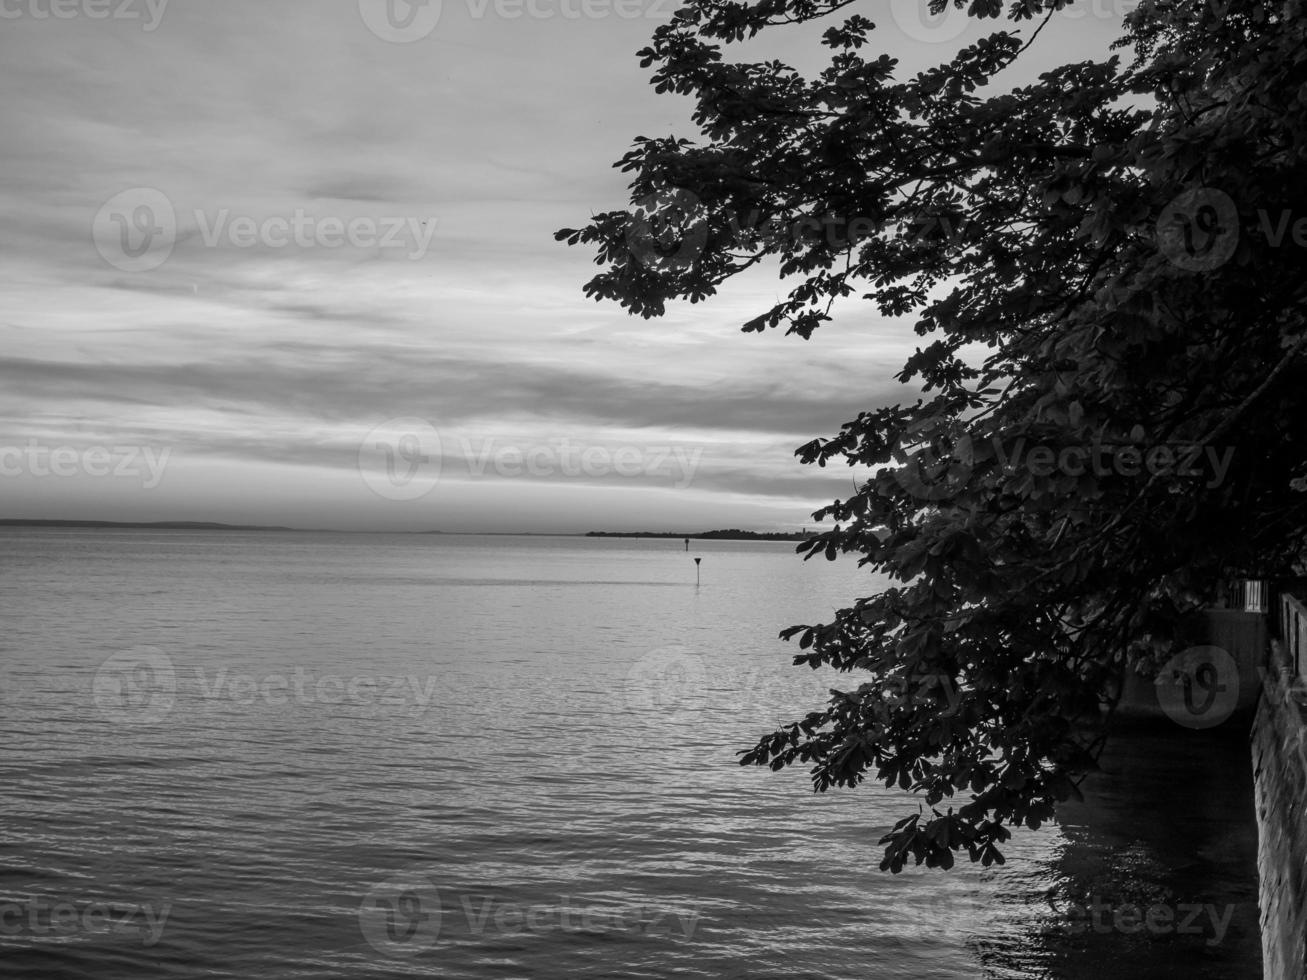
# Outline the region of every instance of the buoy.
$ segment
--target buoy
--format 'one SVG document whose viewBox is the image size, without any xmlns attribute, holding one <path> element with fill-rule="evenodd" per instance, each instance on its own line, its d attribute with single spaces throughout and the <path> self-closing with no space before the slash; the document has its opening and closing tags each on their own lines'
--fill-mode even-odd
<svg viewBox="0 0 1307 980">
<path fill-rule="evenodd" d="M 696 566 L 696 586 L 698 587 L 700 583 L 700 564 L 702 560 L 699 556 L 694 559 Z"/>
</svg>

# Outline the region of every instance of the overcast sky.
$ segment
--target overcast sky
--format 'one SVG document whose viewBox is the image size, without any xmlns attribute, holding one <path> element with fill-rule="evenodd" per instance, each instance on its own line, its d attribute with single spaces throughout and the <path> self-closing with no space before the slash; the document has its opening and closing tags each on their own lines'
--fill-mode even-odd
<svg viewBox="0 0 1307 980">
<path fill-rule="evenodd" d="M 0 251 L 0 517 L 129 520 L 208 520 L 365 529 L 519 530 L 801 528 L 820 504 L 851 491 L 851 473 L 799 466 L 792 450 L 872 406 L 905 396 L 890 379 L 917 341 L 908 328 L 852 306 L 811 340 L 740 334 L 737 325 L 774 303 L 780 287 L 765 274 L 740 283 L 707 305 L 673 307 L 663 320 L 643 321 L 585 299 L 580 287 L 595 272 L 591 252 L 556 245 L 551 233 L 626 202 L 623 177 L 610 166 L 639 134 L 693 136 L 685 101 L 655 95 L 634 55 L 673 6 L 660 0 L 439 0 L 422 7 L 381 0 L 0 0 Z M 866 4 L 881 43 L 915 73 L 980 31 L 920 21 L 911 2 Z M 1098 0 L 1060 18 L 1041 35 L 1022 73 L 1103 54 L 1124 9 Z M 757 53 L 803 67 L 815 64 L 811 31 L 782 30 Z"/>
</svg>

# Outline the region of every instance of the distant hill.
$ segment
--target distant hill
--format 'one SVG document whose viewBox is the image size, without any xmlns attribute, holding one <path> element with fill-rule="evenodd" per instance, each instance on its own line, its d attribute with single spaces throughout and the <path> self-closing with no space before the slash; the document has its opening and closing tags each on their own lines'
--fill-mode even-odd
<svg viewBox="0 0 1307 980">
<path fill-rule="evenodd" d="M 811 531 L 799 532 L 762 532 L 734 529 L 684 533 L 641 531 L 643 532 L 609 532 L 593 531 L 586 533 L 587 537 L 694 539 L 793 541 L 801 541 L 816 536 L 816 532 Z"/>
</svg>

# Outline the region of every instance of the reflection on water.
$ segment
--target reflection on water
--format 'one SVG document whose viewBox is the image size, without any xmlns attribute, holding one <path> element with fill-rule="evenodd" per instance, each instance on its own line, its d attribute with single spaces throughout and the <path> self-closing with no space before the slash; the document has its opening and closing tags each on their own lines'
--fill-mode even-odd
<svg viewBox="0 0 1307 980">
<path fill-rule="evenodd" d="M 1259 976 L 1247 743 L 1179 729 L 1120 743 L 1106 764 L 1125 778 L 1063 813 L 1064 825 L 1016 835 L 1006 867 L 880 873 L 878 838 L 919 802 L 878 786 L 814 796 L 805 774 L 739 768 L 735 752 L 848 680 L 792 668 L 779 628 L 828 618 L 835 606 L 876 587 L 850 563 L 799 562 L 787 544 L 703 542 L 704 587 L 678 541 L 132 532 L 0 531 L 0 908 L 0 959 L 5 977 L 185 978 L 244 974 L 253 977 L 784 977 L 961 980 L 979 976 L 1076 979 L 1109 968 L 1120 977 Z M 1076 897 L 1118 903 L 1233 903 L 1222 940 L 1069 928 Z M 161 676 L 172 680 L 166 699 L 140 700 Z M 136 658 L 133 670 L 104 675 L 113 656 Z"/>
<path fill-rule="evenodd" d="M 1084 784 L 1085 801 L 1063 804 L 1059 813 L 1061 836 L 1057 856 L 1048 865 L 1047 917 L 1028 931 L 1050 976 L 1062 978 L 1098 977 L 1109 967 L 1114 980 L 1163 977 L 1216 978 L 1262 977 L 1257 897 L 1256 858 L 1257 841 L 1246 716 L 1209 731 L 1192 731 L 1168 723 L 1130 728 L 1111 743 L 1101 762 L 1103 771 Z"/>
</svg>

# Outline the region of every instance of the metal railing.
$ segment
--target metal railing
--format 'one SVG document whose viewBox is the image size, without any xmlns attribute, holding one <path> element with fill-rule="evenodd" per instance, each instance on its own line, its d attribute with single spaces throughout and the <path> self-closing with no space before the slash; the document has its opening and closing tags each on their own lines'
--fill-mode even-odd
<svg viewBox="0 0 1307 980">
<path fill-rule="evenodd" d="M 1226 608 L 1248 612 L 1269 613 L 1269 583 L 1264 580 L 1235 580 L 1227 583 L 1226 587 L 1225 604 Z"/>
<path fill-rule="evenodd" d="M 1304 664 L 1304 656 L 1307 656 L 1307 605 L 1288 593 L 1280 595 L 1279 623 L 1280 635 L 1286 657 L 1292 670 L 1293 678 L 1301 677 Z"/>
</svg>

